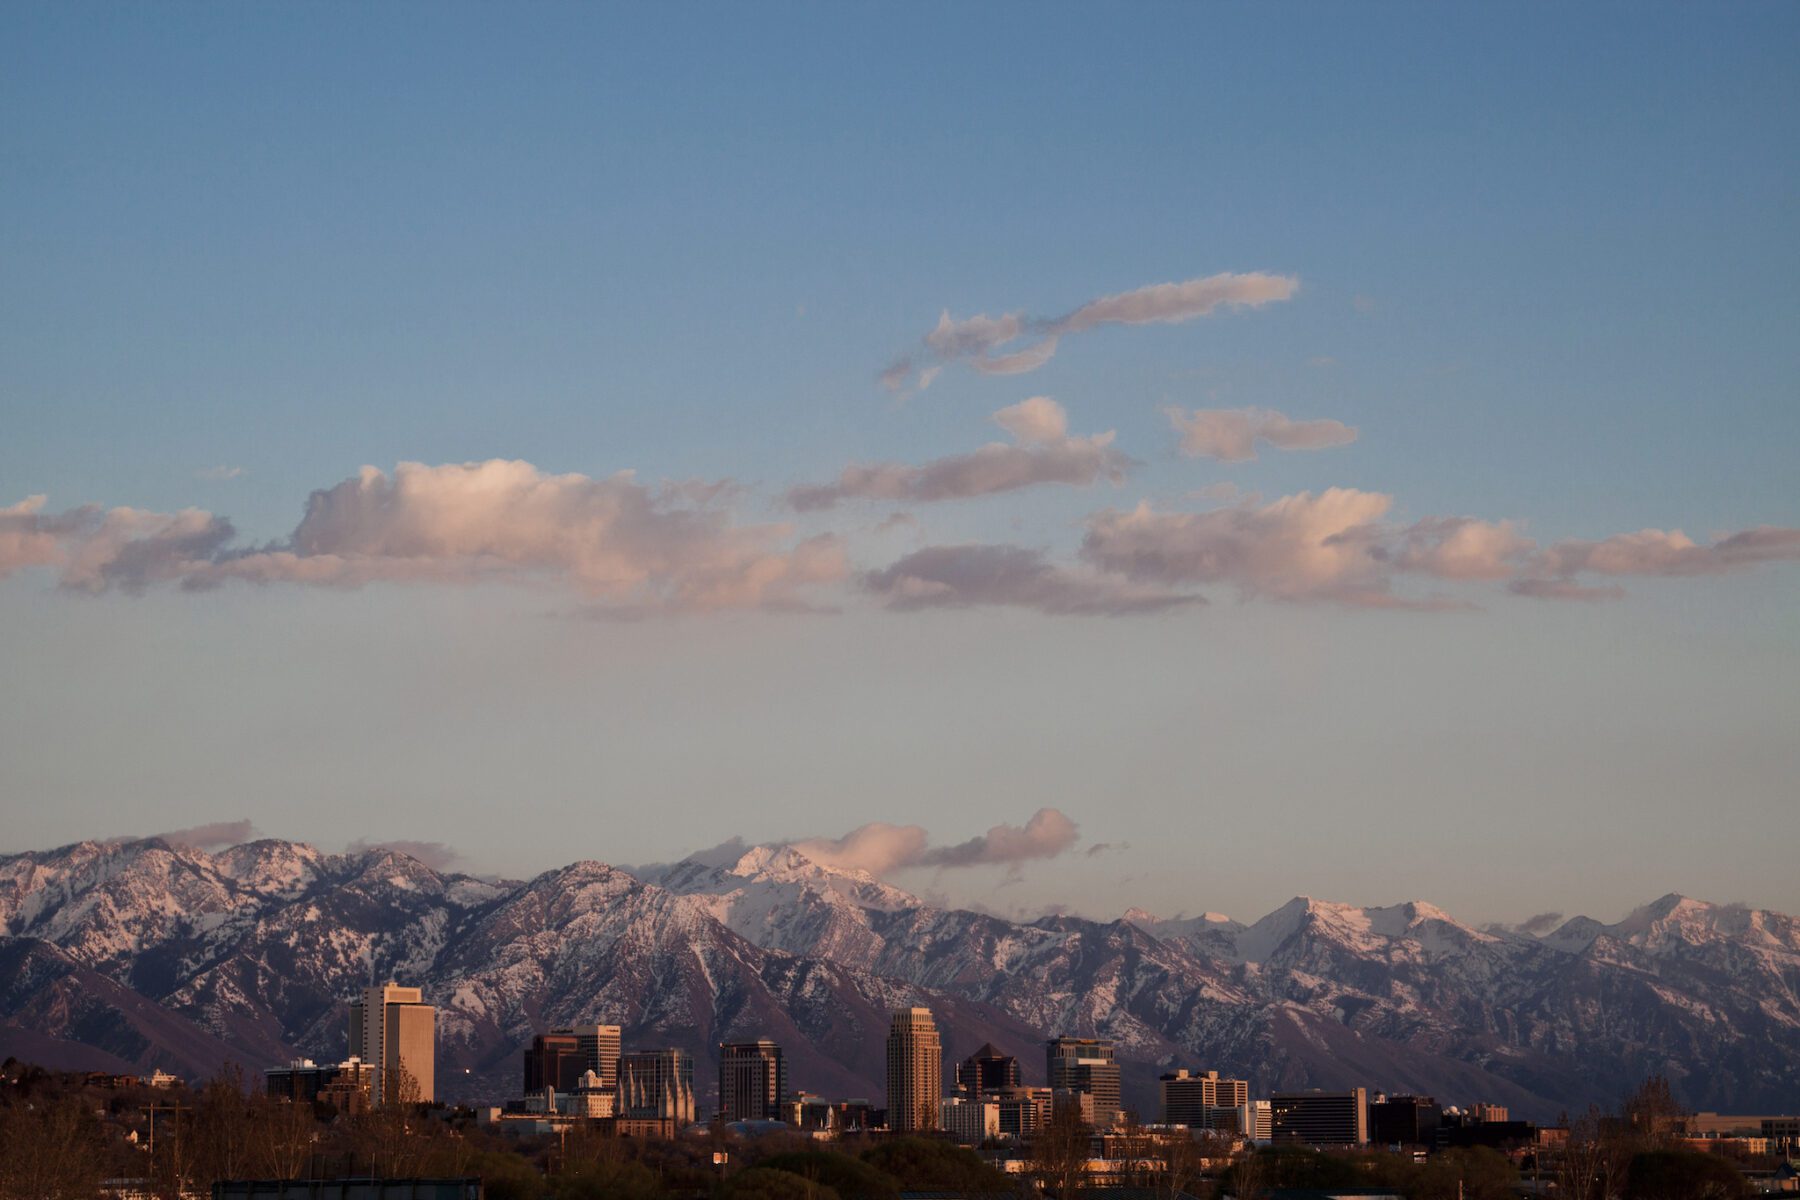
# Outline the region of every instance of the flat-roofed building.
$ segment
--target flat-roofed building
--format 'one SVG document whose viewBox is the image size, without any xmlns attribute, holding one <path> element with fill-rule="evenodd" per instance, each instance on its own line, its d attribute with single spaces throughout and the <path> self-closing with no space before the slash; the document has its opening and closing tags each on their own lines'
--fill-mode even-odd
<svg viewBox="0 0 1800 1200">
<path fill-rule="evenodd" d="M 615 1089 L 619 1081 L 619 1063 L 622 1051 L 621 1028 L 615 1024 L 600 1024 L 594 1023 L 555 1028 L 551 1032 L 556 1035 L 573 1037 L 582 1059 L 582 1069 L 595 1071 L 605 1089 Z"/>
<path fill-rule="evenodd" d="M 1101 1039 L 1060 1036 L 1050 1040 L 1046 1046 L 1047 1081 L 1051 1089 L 1083 1093 L 1092 1096 L 1092 1124 L 1104 1128 L 1113 1123 L 1121 1108 L 1120 1073 L 1113 1042 Z"/>
<path fill-rule="evenodd" d="M 1317 1146 L 1348 1145 L 1364 1145 L 1369 1142 L 1367 1089 L 1356 1088 L 1345 1092 L 1314 1091 L 1276 1094 L 1271 1097 L 1271 1141 L 1278 1143 L 1294 1143 Z"/>
<path fill-rule="evenodd" d="M 725 1122 L 773 1120 L 782 1120 L 788 1087 L 786 1063 L 780 1046 L 771 1040 L 764 1039 L 753 1042 L 725 1043 L 720 1045 L 719 1110 Z"/>
<path fill-rule="evenodd" d="M 1194 1073 L 1182 1069 L 1160 1076 L 1162 1123 L 1183 1125 L 1192 1128 L 1218 1128 L 1226 1115 L 1242 1107 L 1248 1100 L 1248 1083 L 1244 1080 L 1222 1078 L 1217 1071 Z"/>
<path fill-rule="evenodd" d="M 1004 1054 L 990 1043 L 986 1043 L 973 1054 L 957 1064 L 955 1078 L 958 1087 L 966 1096 L 975 1097 L 1020 1085 L 1021 1079 L 1017 1057 Z"/>
<path fill-rule="evenodd" d="M 367 988 L 351 1001 L 349 1027 L 351 1054 L 373 1068 L 372 1099 L 374 1103 L 429 1103 L 435 1100 L 435 1007 L 423 1003 L 421 989 L 389 983 Z"/>
</svg>

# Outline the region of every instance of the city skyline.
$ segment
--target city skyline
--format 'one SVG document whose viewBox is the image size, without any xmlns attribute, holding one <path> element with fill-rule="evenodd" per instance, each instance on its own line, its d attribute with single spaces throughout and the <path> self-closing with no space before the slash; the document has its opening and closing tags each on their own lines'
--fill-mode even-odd
<svg viewBox="0 0 1800 1200">
<path fill-rule="evenodd" d="M 724 841 L 808 846 L 939 903 L 994 912 L 1262 916 L 1297 894 L 1368 905 L 1423 899 L 1476 923 L 1526 921 L 1549 909 L 1614 921 L 1666 892 L 1800 912 L 1780 838 L 1800 770 L 1800 519 L 1795 194 L 1800 16 L 1790 4 L 1543 11 L 1147 7 L 1128 13 L 917 8 L 855 11 L 410 8 L 132 11 L 17 4 L 0 13 L 0 145 L 20 176 L 0 207 L 0 623 L 1 855 L 126 834 L 260 832 L 330 848 L 399 844 L 442 867 L 523 880 L 573 859 L 666 863 Z"/>
</svg>

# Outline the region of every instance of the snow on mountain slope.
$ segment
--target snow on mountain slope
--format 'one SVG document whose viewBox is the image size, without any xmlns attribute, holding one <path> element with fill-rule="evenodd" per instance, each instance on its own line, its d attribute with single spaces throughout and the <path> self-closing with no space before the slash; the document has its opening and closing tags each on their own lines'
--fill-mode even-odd
<svg viewBox="0 0 1800 1200">
<path fill-rule="evenodd" d="M 722 1038 L 773 1036 L 789 1048 L 797 1087 L 879 1096 L 886 1009 L 921 1001 L 937 1011 L 952 1058 L 990 1040 L 1021 1057 L 1028 1078 L 1041 1078 L 1041 1038 L 1056 1033 L 1096 1034 L 1117 1040 L 1131 1094 L 1148 1103 L 1156 1071 L 1175 1064 L 1243 1074 L 1258 1089 L 1357 1082 L 1460 1100 L 1500 1099 L 1537 1116 L 1614 1098 L 1647 1072 L 1668 1073 L 1693 1107 L 1779 1108 L 1800 1093 L 1800 930 L 1789 916 L 1668 896 L 1611 925 L 1576 917 L 1545 937 L 1470 927 L 1423 901 L 1366 908 L 1299 897 L 1248 926 L 1211 915 L 1165 922 L 1136 909 L 1117 922 L 1058 917 L 1027 923 L 931 905 L 866 873 L 823 865 L 791 846 L 727 847 L 639 873 L 585 861 L 515 884 L 442 873 L 393 850 L 337 855 L 271 839 L 209 854 L 150 839 L 0 857 L 0 1025 L 0 1036 L 149 1064 L 158 1054 L 181 1066 L 220 1052 L 260 1065 L 294 1050 L 325 1058 L 343 1052 L 345 999 L 375 971 L 421 985 L 440 1009 L 440 1080 L 492 1099 L 515 1088 L 519 1051 L 535 1030 L 589 1018 L 619 1021 L 633 1045 L 680 1044 L 706 1061 Z M 30 997 L 37 978 L 63 980 L 50 995 L 80 995 L 76 977 L 114 989 L 73 1024 Z"/>
</svg>

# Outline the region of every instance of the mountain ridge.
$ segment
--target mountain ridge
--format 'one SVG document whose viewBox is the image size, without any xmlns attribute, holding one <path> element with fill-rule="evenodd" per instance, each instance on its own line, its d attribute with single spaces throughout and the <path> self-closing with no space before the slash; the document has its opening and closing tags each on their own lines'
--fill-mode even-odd
<svg viewBox="0 0 1800 1200">
<path fill-rule="evenodd" d="M 992 1040 L 1037 1072 L 1043 1037 L 1062 1032 L 1111 1036 L 1119 1046 L 1130 1096 L 1152 1111 L 1154 1075 L 1174 1065 L 1218 1069 L 1252 1079 L 1253 1089 L 1347 1085 L 1446 1093 L 1445 1101 L 1495 1100 L 1540 1118 L 1614 1099 L 1643 1074 L 1664 1073 L 1694 1107 L 1792 1107 L 1800 1097 L 1800 922 L 1785 914 L 1666 895 L 1611 924 L 1574 916 L 1544 934 L 1468 926 L 1425 900 L 1364 907 L 1298 896 L 1248 926 L 1213 913 L 1164 921 L 1139 909 L 1107 922 L 1066 915 L 1026 922 L 930 904 L 861 870 L 819 863 L 794 846 L 727 846 L 671 864 L 629 869 L 587 859 L 513 882 L 438 870 L 397 849 L 336 853 L 272 838 L 209 852 L 151 837 L 0 855 L 0 1047 L 82 1047 L 113 1059 L 203 1073 L 224 1054 L 259 1069 L 296 1052 L 323 1059 L 343 1054 L 343 1002 L 373 969 L 423 986 L 440 1011 L 440 1077 L 449 1098 L 496 1098 L 516 1091 L 518 1053 L 533 1031 L 583 1018 L 617 1020 L 632 1045 L 679 1044 L 705 1061 L 721 1039 L 771 1035 L 788 1047 L 795 1087 L 879 1096 L 886 1009 L 921 1002 L 938 1010 L 949 1058 Z M 18 982 L 37 971 L 87 1007 L 39 1003 Z"/>
</svg>

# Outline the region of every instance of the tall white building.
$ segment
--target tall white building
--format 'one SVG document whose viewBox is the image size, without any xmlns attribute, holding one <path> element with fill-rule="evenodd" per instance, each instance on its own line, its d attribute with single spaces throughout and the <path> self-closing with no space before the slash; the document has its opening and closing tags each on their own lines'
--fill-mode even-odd
<svg viewBox="0 0 1800 1200">
<path fill-rule="evenodd" d="M 384 985 L 367 987 L 350 1003 L 349 1036 L 351 1054 L 371 1068 L 371 1098 L 375 1104 L 394 1102 L 432 1102 L 435 1098 L 435 1007 L 423 1003 L 421 989 L 399 986 L 391 981 Z"/>
</svg>

